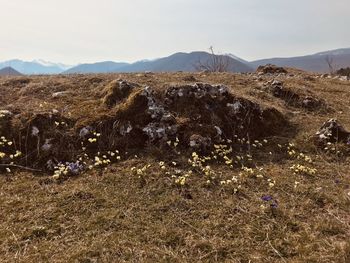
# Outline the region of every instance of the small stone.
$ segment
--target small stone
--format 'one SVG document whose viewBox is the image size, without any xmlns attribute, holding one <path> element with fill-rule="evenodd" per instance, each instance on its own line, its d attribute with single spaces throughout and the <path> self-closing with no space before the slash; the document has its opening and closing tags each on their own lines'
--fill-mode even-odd
<svg viewBox="0 0 350 263">
<path fill-rule="evenodd" d="M 66 91 L 62 91 L 60 92 L 56 92 L 52 94 L 52 98 L 58 98 L 63 97 L 69 93 Z"/>
</svg>

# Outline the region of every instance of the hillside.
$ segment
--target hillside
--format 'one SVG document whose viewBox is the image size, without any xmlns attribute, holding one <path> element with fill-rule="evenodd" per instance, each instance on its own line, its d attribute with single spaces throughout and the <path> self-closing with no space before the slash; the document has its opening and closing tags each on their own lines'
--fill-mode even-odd
<svg viewBox="0 0 350 263">
<path fill-rule="evenodd" d="M 152 61 L 140 62 L 131 65 L 121 69 L 122 71 L 127 72 L 140 72 L 144 71 L 161 72 L 173 72 L 180 71 L 191 72 L 196 71 L 195 66 L 198 61 L 205 62 L 210 59 L 211 55 L 206 52 L 193 52 L 189 53 L 177 53 L 170 56 Z M 228 71 L 235 72 L 248 72 L 253 71 L 251 67 L 231 57 L 227 56 L 229 66 Z"/>
<path fill-rule="evenodd" d="M 0 68 L 0 76 L 22 76 L 22 74 L 11 67 L 6 67 L 4 68 Z"/>
<path fill-rule="evenodd" d="M 81 65 L 72 68 L 63 73 L 80 73 L 119 72 L 143 72 L 147 71 L 156 72 L 171 72 L 184 71 L 191 72 L 196 71 L 195 65 L 200 61 L 205 62 L 209 59 L 211 55 L 206 52 L 193 52 L 189 53 L 177 53 L 170 56 L 154 60 L 136 62 L 131 64 L 123 63 L 103 62 L 86 65 L 86 64 Z M 229 64 L 229 71 L 234 72 L 249 72 L 253 69 L 248 65 L 233 58 L 229 56 L 226 56 Z"/>
<path fill-rule="evenodd" d="M 330 77 L 288 68 L 265 67 L 256 72 L 243 74 L 223 73 L 130 73 L 42 76 L 0 78 L 0 221 L 0 262 L 287 262 L 346 263 L 350 261 L 350 104 L 350 81 L 340 76 Z M 175 56 L 181 65 L 183 54 Z"/>
<path fill-rule="evenodd" d="M 122 63 L 124 62 L 119 63 L 110 61 L 105 61 L 107 62 L 102 62 L 87 64 L 81 64 L 77 66 L 71 68 L 63 72 L 64 74 L 81 73 L 104 73 L 119 72 L 120 69 L 130 64 L 126 63 Z"/>
<path fill-rule="evenodd" d="M 334 70 L 335 69 L 350 67 L 350 48 L 345 49 L 340 49 L 329 51 L 322 52 L 311 55 L 297 57 L 283 58 L 275 58 L 259 60 L 251 62 L 249 63 L 253 66 L 256 67 L 260 65 L 273 64 L 278 66 L 287 67 L 292 67 L 297 68 L 308 71 L 329 73 L 329 68 L 326 60 L 329 56 L 333 61 Z"/>
</svg>

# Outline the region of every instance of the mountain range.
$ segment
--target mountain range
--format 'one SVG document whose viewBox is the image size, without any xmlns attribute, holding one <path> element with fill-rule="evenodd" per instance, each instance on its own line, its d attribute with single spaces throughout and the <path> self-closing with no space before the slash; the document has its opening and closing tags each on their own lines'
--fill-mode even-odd
<svg viewBox="0 0 350 263">
<path fill-rule="evenodd" d="M 188 53 L 179 52 L 169 56 L 152 60 L 143 60 L 133 63 L 106 61 L 88 64 L 81 64 L 73 66 L 57 63 L 52 63 L 40 60 L 36 60 L 29 62 L 16 59 L 3 62 L 0 62 L 0 68 L 10 67 L 23 74 L 63 74 L 86 73 L 100 73 L 123 72 L 143 72 L 147 71 L 156 72 L 195 71 L 199 61 L 203 63 L 212 58 L 210 53 L 198 51 L 194 52 Z M 236 72 L 250 72 L 255 70 L 259 65 L 272 64 L 279 66 L 298 68 L 304 70 L 324 73 L 329 72 L 329 66 L 327 62 L 331 62 L 334 69 L 350 67 L 350 48 L 343 48 L 334 50 L 326 51 L 310 55 L 285 58 L 272 58 L 253 61 L 247 61 L 232 54 L 219 55 L 220 58 L 225 59 L 229 66 L 229 71 Z"/>
<path fill-rule="evenodd" d="M 26 75 L 39 74 L 59 74 L 72 67 L 73 66 L 66 65 L 59 63 L 55 63 L 47 62 L 43 60 L 36 60 L 28 62 L 29 61 L 24 61 L 17 59 L 12 59 L 14 60 L 3 61 L 5 62 L 0 62 L 0 68 L 10 67 L 21 73 Z"/>
<path fill-rule="evenodd" d="M 273 64 L 279 66 L 298 68 L 303 70 L 317 72 L 323 72 L 321 73 L 329 72 L 329 67 L 327 63 L 327 59 L 331 60 L 333 68 L 338 69 L 348 67 L 350 67 L 350 47 L 345 49 L 340 49 L 329 51 L 322 52 L 311 55 L 294 57 L 288 58 L 276 58 L 259 60 L 249 63 L 254 67 L 261 65 L 269 64 Z"/>
<path fill-rule="evenodd" d="M 192 52 L 190 53 L 176 53 L 170 56 L 153 60 L 144 60 L 129 64 L 125 63 L 105 62 L 96 63 L 90 64 L 82 64 L 72 68 L 63 73 L 85 73 L 108 72 L 142 72 L 146 71 L 159 72 L 190 71 L 196 71 L 196 65 L 199 61 L 204 62 L 210 59 L 210 54 L 206 52 Z M 248 64 L 242 62 L 229 56 L 224 56 L 227 60 L 229 67 L 229 71 L 236 72 L 248 72 L 254 69 Z"/>
</svg>

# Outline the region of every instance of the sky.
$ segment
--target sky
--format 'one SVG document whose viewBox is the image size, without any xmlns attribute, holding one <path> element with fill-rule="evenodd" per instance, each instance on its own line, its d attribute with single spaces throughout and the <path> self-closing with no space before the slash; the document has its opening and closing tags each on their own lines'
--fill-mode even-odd
<svg viewBox="0 0 350 263">
<path fill-rule="evenodd" d="M 206 51 L 211 45 L 219 53 L 231 53 L 250 61 L 258 59 L 274 57 L 286 57 L 309 54 L 332 49 L 350 47 L 350 26 L 349 0 L 179 0 L 0 0 L 0 61 L 16 58 L 26 60 L 43 59 L 49 61 L 71 64 L 86 63 L 106 60 L 132 62 L 144 59 L 150 59 L 167 56 L 177 52 Z"/>
</svg>

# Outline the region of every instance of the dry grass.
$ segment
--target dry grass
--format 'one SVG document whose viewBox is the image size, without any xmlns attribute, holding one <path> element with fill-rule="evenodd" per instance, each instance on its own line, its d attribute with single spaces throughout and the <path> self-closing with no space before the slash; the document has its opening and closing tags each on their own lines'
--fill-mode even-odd
<svg viewBox="0 0 350 263">
<path fill-rule="evenodd" d="M 190 83 L 185 80 L 191 75 L 198 81 L 216 84 L 221 83 L 228 86 L 231 92 L 268 106 L 273 106 L 282 112 L 297 129 L 281 137 L 267 138 L 269 142 L 261 149 L 254 151 L 254 162 L 264 169 L 265 176 L 276 181 L 275 187 L 269 187 L 265 180 L 250 177 L 242 183 L 242 188 L 235 194 L 232 187 L 213 183 L 208 185 L 201 174 L 194 173 L 184 186 L 178 186 L 166 171 L 159 168 L 159 161 L 165 161 L 168 167 L 172 161 L 176 161 L 178 167 L 186 170 L 188 155 L 165 155 L 162 149 L 155 147 L 138 152 L 136 157 L 126 157 L 121 162 L 108 166 L 107 170 L 93 170 L 61 182 L 56 182 L 47 175 L 32 174 L 19 171 L 9 174 L 0 174 L 0 262 L 7 262 L 326 262 L 350 262 L 350 157 L 346 155 L 341 158 L 324 154 L 315 148 L 311 138 L 323 122 L 336 116 L 346 128 L 350 130 L 350 82 L 317 78 L 307 73 L 295 72 L 295 76 L 287 79 L 280 77 L 288 88 L 297 92 L 306 93 L 325 100 L 331 110 L 327 112 L 308 111 L 286 105 L 284 101 L 274 97 L 261 89 L 263 83 L 272 78 L 264 75 L 259 82 L 255 76 L 220 73 L 216 74 L 192 74 L 183 73 L 165 74 L 126 74 L 26 77 L 20 78 L 0 79 L 0 106 L 14 112 L 39 113 L 56 109 L 62 112 L 63 117 L 79 121 L 96 118 L 96 114 L 109 114 L 111 110 L 101 107 L 102 100 L 101 91 L 111 81 L 119 78 L 160 90 L 173 83 Z M 317 170 L 316 175 L 296 175 L 288 168 L 300 161 L 286 156 L 286 148 L 279 150 L 275 144 L 294 142 L 298 150 L 307 153 L 314 161 L 313 165 Z M 223 179 L 230 178 L 241 171 L 213 162 L 212 169 Z M 133 167 L 142 167 L 148 164 L 152 165 L 141 178 L 130 171 Z M 278 203 L 278 207 L 274 208 L 260 198 L 270 194 Z M 67 91 L 62 97 L 52 98 L 51 93 Z"/>
</svg>

